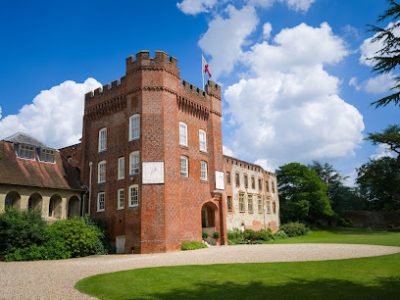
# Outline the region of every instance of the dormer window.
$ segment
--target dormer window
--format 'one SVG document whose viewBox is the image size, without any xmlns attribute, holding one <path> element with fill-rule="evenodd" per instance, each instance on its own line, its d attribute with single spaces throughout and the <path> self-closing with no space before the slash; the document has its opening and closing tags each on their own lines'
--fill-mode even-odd
<svg viewBox="0 0 400 300">
<path fill-rule="evenodd" d="M 54 150 L 46 149 L 41 149 L 40 156 L 40 161 L 45 162 L 54 163 L 55 159 L 54 152 Z"/>
<path fill-rule="evenodd" d="M 35 150 L 34 146 L 27 145 L 23 144 L 20 144 L 19 146 L 18 153 L 18 157 L 26 159 L 34 160 L 35 158 Z"/>
</svg>

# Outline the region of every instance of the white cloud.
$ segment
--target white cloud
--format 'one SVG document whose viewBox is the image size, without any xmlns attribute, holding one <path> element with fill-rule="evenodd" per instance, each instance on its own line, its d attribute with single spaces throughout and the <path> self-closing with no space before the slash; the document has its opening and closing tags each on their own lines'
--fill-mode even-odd
<svg viewBox="0 0 400 300">
<path fill-rule="evenodd" d="M 389 73 L 385 73 L 376 76 L 369 79 L 365 82 L 365 86 L 364 88 L 366 92 L 374 94 L 378 94 L 386 92 L 390 90 L 395 84 L 395 77 L 393 74 Z"/>
<path fill-rule="evenodd" d="M 349 86 L 350 86 L 354 87 L 357 91 L 363 90 L 362 91 L 372 94 L 380 94 L 386 92 L 388 92 L 394 85 L 395 87 L 395 76 L 391 73 L 384 73 L 368 79 L 367 80 L 360 83 L 359 83 L 357 78 L 356 77 L 352 77 L 349 81 Z"/>
<path fill-rule="evenodd" d="M 249 4 L 251 4 L 255 6 L 259 6 L 264 8 L 268 8 L 272 6 L 275 3 L 285 3 L 291 10 L 303 12 L 307 12 L 311 6 L 315 1 L 316 0 L 249 0 Z"/>
<path fill-rule="evenodd" d="M 194 15 L 205 12 L 209 12 L 216 4 L 218 0 L 185 0 L 177 4 L 177 6 L 183 13 L 187 14 Z"/>
<path fill-rule="evenodd" d="M 357 91 L 361 90 L 362 86 L 363 85 L 360 85 L 357 78 L 356 77 L 352 77 L 349 81 L 349 86 L 354 87 Z"/>
<path fill-rule="evenodd" d="M 361 142 L 364 128 L 363 117 L 355 107 L 345 102 L 338 94 L 339 79 L 331 75 L 324 69 L 324 65 L 339 63 L 348 53 L 342 40 L 333 34 L 331 28 L 326 22 L 319 27 L 311 27 L 303 23 L 295 27 L 284 29 L 273 39 L 273 43 L 263 42 L 255 45 L 242 55 L 241 62 L 248 67 L 249 75 L 226 89 L 224 96 L 229 105 L 229 111 L 235 123 L 233 142 L 229 146 L 235 149 L 238 155 L 257 157 L 259 162 L 267 160 L 270 165 L 277 165 L 290 161 L 303 161 L 351 155 Z"/>
<path fill-rule="evenodd" d="M 358 174 L 357 168 L 355 168 L 349 173 L 345 175 L 345 179 L 343 183 L 346 186 L 350 187 L 354 187 L 356 185 L 356 181 Z"/>
<path fill-rule="evenodd" d="M 234 153 L 233 150 L 232 150 L 228 147 L 224 145 L 223 146 L 223 154 L 229 156 L 234 157 Z"/>
<path fill-rule="evenodd" d="M 364 64 L 368 66 L 373 66 L 374 64 L 374 60 L 372 59 L 374 56 L 381 55 L 377 52 L 380 50 L 384 47 L 384 43 L 382 40 L 374 41 L 374 37 L 375 39 L 379 33 L 375 33 L 372 37 L 365 39 L 360 47 L 361 54 L 360 59 L 360 63 Z M 400 37 L 400 27 L 396 27 L 392 32 L 396 37 Z M 389 23 L 386 29 L 391 27 L 395 24 L 393 23 Z"/>
<path fill-rule="evenodd" d="M 0 120 L 2 117 L 2 107 L 0 105 Z"/>
<path fill-rule="evenodd" d="M 69 80 L 62 83 L 47 90 L 41 91 L 33 100 L 31 104 L 24 105 L 19 111 L 18 114 L 5 116 L 0 122 L 0 139 L 4 138 L 18 131 L 27 133 L 40 140 L 49 146 L 57 148 L 73 144 L 78 142 L 81 135 L 84 104 L 84 94 L 102 85 L 93 78 L 89 78 L 83 83 L 78 83 Z"/>
<path fill-rule="evenodd" d="M 375 153 L 370 156 L 370 159 L 375 160 L 385 157 L 395 157 L 394 153 L 391 151 L 390 150 L 388 145 L 384 144 L 381 144 L 377 146 Z"/>
<path fill-rule="evenodd" d="M 215 78 L 217 78 L 222 74 L 228 75 L 231 72 L 242 53 L 242 47 L 245 43 L 249 35 L 255 30 L 258 23 L 258 19 L 254 7 L 246 6 L 239 10 L 229 4 L 226 10 L 228 17 L 224 18 L 219 15 L 214 18 L 208 25 L 208 30 L 201 38 L 198 43 L 201 49 L 207 54 L 211 55 L 210 68 Z"/>
<path fill-rule="evenodd" d="M 263 37 L 266 41 L 267 40 L 270 38 L 272 30 L 272 26 L 271 23 L 268 22 L 263 25 Z"/>
<path fill-rule="evenodd" d="M 274 173 L 277 168 L 277 166 L 273 165 L 271 165 L 271 162 L 266 159 L 258 159 L 253 163 L 262 167 L 263 169 Z"/>
</svg>

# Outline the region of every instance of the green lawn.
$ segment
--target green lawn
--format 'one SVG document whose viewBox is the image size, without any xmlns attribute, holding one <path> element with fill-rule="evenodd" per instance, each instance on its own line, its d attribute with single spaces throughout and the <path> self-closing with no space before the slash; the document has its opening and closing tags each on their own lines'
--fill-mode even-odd
<svg viewBox="0 0 400 300">
<path fill-rule="evenodd" d="M 267 243 L 277 243 L 281 244 L 294 243 L 343 243 L 366 244 L 386 245 L 391 246 L 400 246 L 400 232 L 371 231 L 362 229 L 352 229 L 342 228 L 344 229 L 330 230 L 324 230 L 312 231 L 307 234 L 308 235 L 269 242 Z"/>
<path fill-rule="evenodd" d="M 380 257 L 314 262 L 243 264 L 171 267 L 141 269 L 98 275 L 81 280 L 76 286 L 79 290 L 102 299 L 227 299 L 377 299 L 400 299 L 400 254 L 395 254 Z M 400 233 L 370 232 L 345 230 L 332 232 L 328 231 L 315 231 L 304 237 L 287 239 L 278 242 L 291 243 L 317 242 L 330 243 L 362 243 L 400 246 Z"/>
</svg>

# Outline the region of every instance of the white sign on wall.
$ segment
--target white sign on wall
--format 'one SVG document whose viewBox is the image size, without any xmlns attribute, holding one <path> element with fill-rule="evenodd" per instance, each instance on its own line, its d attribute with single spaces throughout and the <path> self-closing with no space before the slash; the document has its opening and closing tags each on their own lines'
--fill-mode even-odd
<svg viewBox="0 0 400 300">
<path fill-rule="evenodd" d="M 145 184 L 163 184 L 164 182 L 164 162 L 143 162 L 142 164 L 143 166 L 142 171 L 143 169 L 142 183 Z"/>
<path fill-rule="evenodd" d="M 219 171 L 215 171 L 216 187 L 216 189 L 223 190 L 224 190 L 224 173 Z"/>
</svg>

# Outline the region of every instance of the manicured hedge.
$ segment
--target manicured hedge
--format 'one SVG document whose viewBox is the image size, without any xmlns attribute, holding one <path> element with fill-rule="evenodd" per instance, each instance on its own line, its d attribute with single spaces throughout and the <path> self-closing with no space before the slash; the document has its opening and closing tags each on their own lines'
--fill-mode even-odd
<svg viewBox="0 0 400 300">
<path fill-rule="evenodd" d="M 308 228 L 303 224 L 299 222 L 292 222 L 285 224 L 280 227 L 280 230 L 286 233 L 287 236 L 290 237 L 306 235 L 308 232 Z"/>
</svg>

